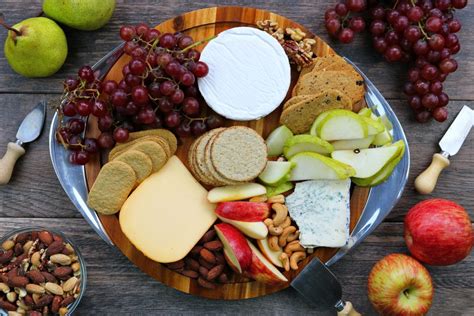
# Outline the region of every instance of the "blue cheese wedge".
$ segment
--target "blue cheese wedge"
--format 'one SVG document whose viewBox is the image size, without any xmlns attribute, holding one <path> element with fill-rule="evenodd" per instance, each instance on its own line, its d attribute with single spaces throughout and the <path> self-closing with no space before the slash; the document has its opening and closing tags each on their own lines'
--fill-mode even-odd
<svg viewBox="0 0 474 316">
<path fill-rule="evenodd" d="M 206 102 L 214 111 L 227 118 L 234 120 L 245 121 L 258 119 L 267 115 L 276 109 L 284 99 L 290 86 L 291 78 L 291 71 L 288 57 L 279 42 L 268 33 L 251 27 L 236 27 L 222 32 L 214 39 L 208 43 L 202 52 L 200 60 L 208 64 L 209 68 L 208 75 L 198 80 L 199 89 Z"/>
<path fill-rule="evenodd" d="M 300 233 L 300 242 L 304 248 L 325 247 L 341 247 L 345 245 L 349 238 L 350 208 L 350 179 L 344 180 L 314 180 L 297 183 L 294 191 L 291 195 L 287 197 L 286 202 L 290 215 L 299 227 Z"/>
</svg>

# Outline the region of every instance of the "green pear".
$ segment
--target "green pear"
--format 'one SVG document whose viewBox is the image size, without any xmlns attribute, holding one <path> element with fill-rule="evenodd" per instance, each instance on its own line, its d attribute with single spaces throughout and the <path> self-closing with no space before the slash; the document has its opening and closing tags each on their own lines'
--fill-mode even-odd
<svg viewBox="0 0 474 316">
<path fill-rule="evenodd" d="M 368 130 L 368 135 L 376 135 L 383 132 L 385 130 L 385 126 L 382 124 L 380 120 L 375 120 L 371 118 L 366 117 L 362 117 L 362 118 L 365 122 L 367 124 Z"/>
<path fill-rule="evenodd" d="M 14 71 L 26 77 L 46 77 L 50 76 L 58 71 L 64 63 L 67 56 L 68 50 L 66 37 L 62 29 L 53 21 L 47 18 L 41 17 L 36 17 L 27 19 L 11 27 L 7 27 L 9 30 L 7 38 L 5 42 L 4 51 L 6 59 Z"/>
<path fill-rule="evenodd" d="M 354 176 L 356 173 L 352 167 L 344 163 L 342 163 L 330 158 L 316 153 L 308 152 L 304 152 L 295 155 L 289 160 L 297 165 L 295 167 L 292 171 L 290 181 L 313 180 L 325 179 L 330 180 L 342 180 Z"/>
<path fill-rule="evenodd" d="M 286 158 L 288 159 L 297 154 L 301 152 L 314 152 L 327 155 L 331 153 L 334 149 L 332 145 L 328 142 L 323 140 L 316 136 L 312 135 L 302 134 L 304 135 L 297 135 L 289 138 L 285 144 L 283 151 Z"/>
<path fill-rule="evenodd" d="M 368 178 L 352 178 L 352 180 L 356 185 L 361 186 L 375 186 L 380 184 L 387 180 L 392 173 L 395 168 L 402 159 L 404 155 L 405 151 L 405 146 L 404 141 L 399 141 L 389 146 L 395 146 L 400 148 L 399 154 L 391 161 L 386 165 L 377 173 L 373 176 Z"/>
<path fill-rule="evenodd" d="M 400 148 L 397 146 L 388 146 L 384 147 L 350 150 L 343 150 L 335 151 L 331 154 L 332 158 L 342 163 L 348 164 L 356 170 L 355 177 L 360 178 L 368 178 L 374 175 L 378 172 L 388 163 L 395 158 L 399 154 Z"/>
<path fill-rule="evenodd" d="M 266 195 L 268 197 L 270 197 L 284 193 L 292 189 L 293 189 L 294 185 L 292 182 L 286 182 L 282 183 L 277 186 L 265 186 L 266 190 L 267 190 Z"/>
<path fill-rule="evenodd" d="M 289 128 L 284 125 L 282 125 L 271 132 L 269 136 L 267 137 L 266 141 L 268 156 L 280 156 L 283 152 L 283 148 L 285 143 L 289 138 L 293 137 L 293 133 Z"/>
<path fill-rule="evenodd" d="M 357 113 L 357 114 L 362 116 L 370 118 L 371 117 L 373 113 L 371 109 L 367 107 L 363 108 Z"/>
<path fill-rule="evenodd" d="M 347 110 L 341 110 L 331 110 L 317 127 L 317 135 L 324 140 L 328 141 L 350 139 L 358 139 L 368 137 L 368 125 L 364 119 L 366 119 L 365 117 L 358 115 L 351 111 Z"/>
<path fill-rule="evenodd" d="M 264 170 L 258 177 L 262 182 L 268 185 L 275 186 L 288 181 L 291 170 L 294 166 L 294 164 L 290 162 L 286 161 L 268 161 L 266 166 Z"/>
<path fill-rule="evenodd" d="M 391 142 L 393 138 L 389 131 L 385 128 L 385 130 L 381 133 L 380 133 L 375 136 L 373 141 L 372 144 L 376 146 L 382 146 L 387 144 Z"/>
<path fill-rule="evenodd" d="M 46 15 L 51 18 L 72 28 L 87 31 L 95 30 L 104 26 L 110 19 L 114 11 L 116 3 L 116 0 L 45 0 L 43 3 L 43 10 Z"/>
<path fill-rule="evenodd" d="M 314 122 L 313 123 L 310 130 L 310 134 L 313 135 L 317 136 L 318 135 L 317 132 L 318 127 L 320 124 L 324 119 L 330 112 L 329 110 L 318 115 Z"/>
<path fill-rule="evenodd" d="M 341 140 L 339 140 L 331 142 L 334 148 L 334 150 L 345 150 L 364 149 L 369 148 L 376 136 L 372 135 L 361 139 Z"/>
</svg>

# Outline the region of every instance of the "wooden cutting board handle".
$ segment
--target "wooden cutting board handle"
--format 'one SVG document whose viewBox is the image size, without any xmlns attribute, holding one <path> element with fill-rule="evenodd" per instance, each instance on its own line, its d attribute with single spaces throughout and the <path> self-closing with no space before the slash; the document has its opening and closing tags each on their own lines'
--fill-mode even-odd
<svg viewBox="0 0 474 316">
<path fill-rule="evenodd" d="M 25 154 L 24 148 L 17 144 L 12 142 L 9 142 L 7 148 L 6 152 L 2 159 L 0 159 L 0 185 L 5 184 L 9 182 L 16 162 L 21 156 Z"/>
<path fill-rule="evenodd" d="M 414 184 L 417 191 L 422 194 L 430 194 L 434 189 L 436 185 L 438 178 L 440 174 L 444 169 L 450 165 L 449 161 L 446 157 L 438 153 L 433 155 L 433 158 L 430 166 L 417 177 Z"/>
<path fill-rule="evenodd" d="M 343 310 L 337 313 L 339 314 L 336 315 L 341 316 L 361 316 L 361 314 L 356 311 L 353 306 L 351 302 L 347 301 L 345 305 Z"/>
</svg>

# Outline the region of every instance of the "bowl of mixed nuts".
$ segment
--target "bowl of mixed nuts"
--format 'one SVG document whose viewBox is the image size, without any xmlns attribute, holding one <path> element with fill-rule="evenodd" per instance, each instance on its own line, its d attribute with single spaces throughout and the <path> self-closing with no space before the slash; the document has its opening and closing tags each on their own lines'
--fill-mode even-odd
<svg viewBox="0 0 474 316">
<path fill-rule="evenodd" d="M 23 315 L 39 316 L 44 315 L 71 315 L 77 307 L 85 291 L 87 274 L 85 263 L 79 251 L 70 239 L 60 232 L 40 227 L 31 227 L 11 231 L 0 240 L 0 315 L 16 316 Z"/>
</svg>

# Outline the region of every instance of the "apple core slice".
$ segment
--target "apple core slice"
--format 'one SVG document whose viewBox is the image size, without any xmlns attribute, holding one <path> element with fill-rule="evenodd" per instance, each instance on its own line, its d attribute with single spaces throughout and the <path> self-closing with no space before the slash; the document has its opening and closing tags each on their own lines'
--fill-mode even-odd
<svg viewBox="0 0 474 316">
<path fill-rule="evenodd" d="M 355 170 L 350 166 L 344 163 L 342 163 L 328 157 L 315 153 L 308 153 L 300 153 L 292 157 L 290 161 L 295 163 L 296 167 L 292 171 L 290 180 L 293 181 L 309 180 L 324 179 L 331 180 L 346 179 L 354 175 L 355 175 Z"/>
<path fill-rule="evenodd" d="M 268 156 L 278 156 L 282 154 L 284 145 L 287 140 L 293 136 L 292 132 L 289 128 L 284 125 L 282 125 L 271 132 L 265 141 L 267 146 Z"/>
</svg>

